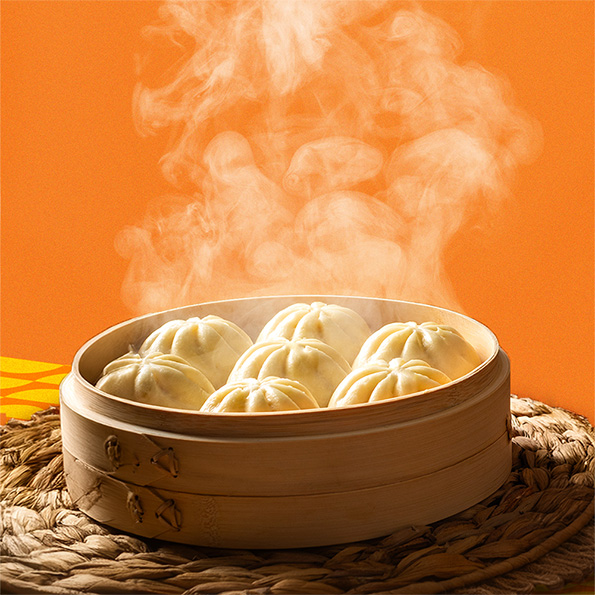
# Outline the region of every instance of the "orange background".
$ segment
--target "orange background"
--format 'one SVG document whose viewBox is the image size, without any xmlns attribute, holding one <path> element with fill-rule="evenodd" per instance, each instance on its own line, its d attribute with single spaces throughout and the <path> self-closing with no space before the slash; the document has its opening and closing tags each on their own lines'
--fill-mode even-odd
<svg viewBox="0 0 595 595">
<path fill-rule="evenodd" d="M 131 316 L 119 296 L 128 263 L 117 255 L 113 241 L 118 230 L 142 220 L 147 203 L 170 190 L 157 165 L 166 148 L 167 137 L 138 138 L 132 123 L 132 94 L 136 78 L 134 56 L 140 47 L 142 27 L 156 20 L 156 2 L 2 1 L 2 355 L 68 364 L 81 344 L 101 330 Z M 427 2 L 423 7 L 448 21 L 460 33 L 465 47 L 462 60 L 471 60 L 509 79 L 519 105 L 543 125 L 544 147 L 536 162 L 519 170 L 513 196 L 494 220 L 470 222 L 460 230 L 446 254 L 446 267 L 464 311 L 492 328 L 512 360 L 512 391 L 585 414 L 593 421 L 594 312 L 593 231 L 593 2 Z"/>
</svg>

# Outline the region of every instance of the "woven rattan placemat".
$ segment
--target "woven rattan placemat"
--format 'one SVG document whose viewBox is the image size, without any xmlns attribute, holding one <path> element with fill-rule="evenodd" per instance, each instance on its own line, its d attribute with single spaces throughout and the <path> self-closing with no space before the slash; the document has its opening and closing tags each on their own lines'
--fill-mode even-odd
<svg viewBox="0 0 595 595">
<path fill-rule="evenodd" d="M 436 593 L 529 593 L 539 588 L 559 589 L 569 582 L 581 582 L 593 571 L 593 482 L 595 455 L 593 427 L 582 417 L 539 402 L 512 397 L 513 470 L 505 484 L 488 499 L 457 515 L 428 526 L 407 527 L 385 538 L 346 545 L 298 550 L 256 551 L 198 548 L 136 538 L 97 524 L 75 508 L 65 487 L 62 463 L 59 411 L 55 408 L 35 415 L 30 422 L 10 422 L 1 429 L 1 572 L 3 593 L 125 593 L 170 594 L 241 593 L 245 594 Z"/>
</svg>

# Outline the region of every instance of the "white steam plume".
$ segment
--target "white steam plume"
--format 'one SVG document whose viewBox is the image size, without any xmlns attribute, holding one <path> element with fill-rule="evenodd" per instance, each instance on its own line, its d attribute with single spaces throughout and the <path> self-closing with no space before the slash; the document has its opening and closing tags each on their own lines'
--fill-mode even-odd
<svg viewBox="0 0 595 595">
<path fill-rule="evenodd" d="M 166 40 L 176 46 L 180 57 L 173 70 L 149 84 L 149 68 L 143 70 L 135 95 L 135 122 L 142 133 L 171 130 L 171 145 L 162 162 L 164 175 L 183 195 L 171 198 L 149 213 L 142 225 L 124 229 L 117 238 L 117 250 L 131 262 L 122 292 L 127 303 L 139 313 L 206 300 L 256 294 L 329 292 L 384 296 L 458 307 L 442 268 L 442 251 L 475 205 L 494 206 L 505 195 L 518 165 L 532 159 L 539 147 L 539 128 L 513 105 L 506 83 L 476 65 L 458 64 L 460 38 L 446 23 L 414 6 L 406 9 L 404 3 L 307 0 L 241 0 L 232 2 L 170 1 L 161 6 L 159 24 L 146 31 L 151 41 Z"/>
</svg>

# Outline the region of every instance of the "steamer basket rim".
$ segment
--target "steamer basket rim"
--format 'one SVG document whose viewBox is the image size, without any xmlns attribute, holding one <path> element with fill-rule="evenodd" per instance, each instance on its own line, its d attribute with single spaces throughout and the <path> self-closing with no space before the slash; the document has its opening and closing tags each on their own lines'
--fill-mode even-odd
<svg viewBox="0 0 595 595">
<path fill-rule="evenodd" d="M 298 416 L 302 419 L 314 419 L 323 416 L 329 417 L 351 411 L 360 411 L 364 408 L 378 407 L 388 403 L 407 402 L 421 395 L 431 394 L 464 382 L 470 377 L 475 375 L 493 362 L 500 350 L 499 342 L 493 331 L 479 321 L 459 312 L 443 307 L 430 304 L 396 299 L 344 294 L 277 294 L 279 295 L 252 296 L 196 303 L 141 315 L 120 322 L 105 329 L 84 343 L 78 350 L 73 359 L 71 373 L 86 390 L 96 393 L 107 399 L 118 402 L 123 405 L 160 413 L 169 412 L 207 419 L 245 420 L 294 418 Z M 395 303 L 424 308 L 433 308 L 460 318 L 479 329 L 492 344 L 491 355 L 469 373 L 446 384 L 431 389 L 380 401 L 364 403 L 341 408 L 328 408 L 260 413 L 218 413 L 162 407 L 124 399 L 97 389 L 80 371 L 80 362 L 87 351 L 95 342 L 119 329 L 153 318 L 166 317 L 171 314 L 195 308 L 221 304 L 246 303 L 252 301 L 264 301 L 274 299 L 291 299 L 298 303 L 302 300 L 307 301 L 351 300 L 372 303 Z"/>
</svg>

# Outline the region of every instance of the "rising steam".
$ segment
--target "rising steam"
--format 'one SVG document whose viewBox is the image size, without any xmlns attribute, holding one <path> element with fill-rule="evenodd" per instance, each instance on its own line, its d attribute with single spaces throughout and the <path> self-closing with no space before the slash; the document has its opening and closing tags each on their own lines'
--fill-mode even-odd
<svg viewBox="0 0 595 595">
<path fill-rule="evenodd" d="M 504 196 L 517 165 L 531 159 L 540 143 L 536 125 L 513 106 L 504 82 L 477 66 L 456 64 L 461 42 L 449 25 L 418 8 L 405 9 L 403 3 L 306 0 L 252 0 L 228 2 L 185 1 L 164 3 L 160 11 L 161 22 L 146 32 L 151 44 L 166 41 L 179 51 L 176 67 L 151 79 L 149 59 L 135 93 L 135 122 L 143 134 L 169 129 L 173 140 L 162 162 L 164 175 L 180 192 L 149 213 L 141 226 L 126 228 L 117 237 L 117 250 L 131 262 L 123 290 L 126 302 L 139 313 L 212 299 L 275 293 L 348 293 L 380 296 L 457 306 L 440 264 L 443 250 L 475 204 L 494 205 Z"/>
</svg>

